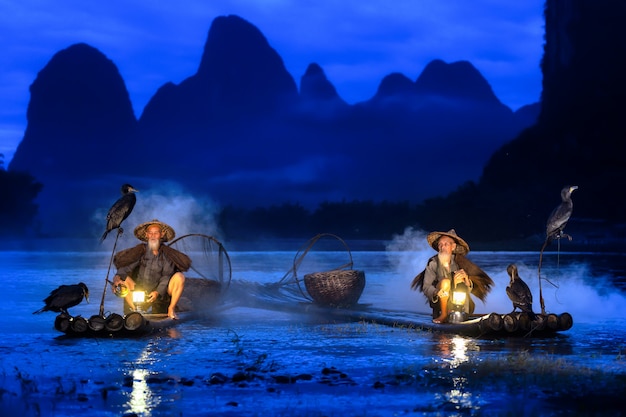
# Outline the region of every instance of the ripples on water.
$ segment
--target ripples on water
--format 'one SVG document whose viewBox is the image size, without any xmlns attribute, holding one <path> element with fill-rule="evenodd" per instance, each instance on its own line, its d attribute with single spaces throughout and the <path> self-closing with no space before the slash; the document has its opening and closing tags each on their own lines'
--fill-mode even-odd
<svg viewBox="0 0 626 417">
<path fill-rule="evenodd" d="M 0 348 L 4 405 L 23 415 L 37 415 L 36 409 L 56 409 L 60 415 L 74 411 L 98 416 L 105 409 L 116 415 L 131 411 L 141 415 L 205 415 L 206 410 L 257 415 L 265 413 L 317 415 L 315 410 L 327 410 L 327 415 L 372 415 L 408 411 L 445 412 L 463 408 L 467 413 L 502 406 L 501 390 L 467 388 L 472 377 L 454 375 L 452 370 L 466 363 L 479 364 L 486 360 L 523 354 L 566 359 L 580 366 L 624 372 L 623 354 L 626 347 L 626 324 L 622 313 L 626 301 L 625 264 L 618 254 L 546 253 L 542 268 L 542 290 L 548 312 L 570 312 L 574 319 L 574 328 L 555 338 L 541 339 L 474 340 L 456 336 L 360 323 L 336 323 L 308 316 L 242 307 L 227 309 L 218 315 L 187 322 L 157 337 L 130 340 L 64 339 L 53 328 L 54 313 L 30 314 L 42 306 L 42 299 L 61 283 L 86 282 L 91 291 L 91 303 L 79 305 L 70 311 L 87 317 L 97 313 L 110 257 L 110 252 L 0 252 L 0 260 L 6 275 L 4 313 L 0 328 L 4 336 Z M 433 253 L 432 249 L 418 245 L 410 250 L 391 245 L 388 251 L 353 251 L 354 268 L 366 271 L 367 284 L 360 302 L 380 308 L 429 313 L 421 295 L 409 290 L 410 281 Z M 486 305 L 477 304 L 478 312 L 508 312 L 513 308 L 504 291 L 508 281 L 506 266 L 514 262 L 535 296 L 535 310 L 539 310 L 537 269 L 538 253 L 494 252 L 472 252 L 469 257 L 485 269 L 496 283 Z M 234 285 L 247 282 L 259 284 L 277 283 L 291 269 L 297 247 L 292 251 L 268 252 L 231 252 Z M 311 253 L 296 271 L 299 276 L 345 263 L 346 252 Z M 216 373 L 232 377 L 235 372 L 252 369 L 257 378 L 239 385 L 211 385 L 207 380 Z M 312 379 L 277 385 L 273 377 L 307 375 Z M 104 301 L 108 311 L 117 309 L 120 301 L 108 292 Z M 26 400 L 11 395 L 17 392 L 26 393 Z M 435 383 L 428 388 L 419 385 L 427 380 Z M 443 376 L 428 376 L 444 368 Z"/>
</svg>

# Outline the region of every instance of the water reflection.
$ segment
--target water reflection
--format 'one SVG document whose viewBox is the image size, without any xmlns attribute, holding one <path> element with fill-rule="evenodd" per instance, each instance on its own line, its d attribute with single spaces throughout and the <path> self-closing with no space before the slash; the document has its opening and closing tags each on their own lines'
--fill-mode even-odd
<svg viewBox="0 0 626 417">
<path fill-rule="evenodd" d="M 132 372 L 133 382 L 128 406 L 130 407 L 129 412 L 139 415 L 150 415 L 150 409 L 158 404 L 158 400 L 154 401 L 155 398 L 152 393 L 147 383 L 147 378 L 149 374 L 148 370 L 144 369 L 137 369 Z"/>
<path fill-rule="evenodd" d="M 149 349 L 145 349 L 137 361 L 139 368 L 132 370 L 132 388 L 128 404 L 129 409 L 129 413 L 133 413 L 137 415 L 147 416 L 151 416 L 151 410 L 156 408 L 160 402 L 159 396 L 155 395 L 152 391 L 148 383 L 148 379 L 150 375 L 149 370 L 144 368 L 150 365 L 153 361 L 151 354 Z"/>
<path fill-rule="evenodd" d="M 444 364 L 448 375 L 446 378 L 450 383 L 444 385 L 448 388 L 442 395 L 452 409 L 459 410 L 468 410 L 478 406 L 476 397 L 472 391 L 468 389 L 468 376 L 466 372 L 458 369 L 462 365 L 470 362 L 471 358 L 470 352 L 479 350 L 475 340 L 456 335 L 441 335 L 435 338 L 437 349 L 434 351 L 439 353 Z"/>
<path fill-rule="evenodd" d="M 475 340 L 456 335 L 440 334 L 434 334 L 433 337 L 434 346 L 433 353 L 437 356 L 452 369 L 457 367 L 462 364 L 469 361 L 468 350 L 477 350 Z"/>
<path fill-rule="evenodd" d="M 469 360 L 467 353 L 468 348 L 469 340 L 459 336 L 454 336 L 451 342 L 452 354 L 449 362 L 452 367 L 457 367 L 461 364 Z"/>
</svg>

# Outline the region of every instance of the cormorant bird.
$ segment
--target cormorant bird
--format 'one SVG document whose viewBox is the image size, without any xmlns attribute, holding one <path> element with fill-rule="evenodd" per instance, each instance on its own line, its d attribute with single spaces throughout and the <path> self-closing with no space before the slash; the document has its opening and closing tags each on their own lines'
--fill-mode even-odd
<svg viewBox="0 0 626 417">
<path fill-rule="evenodd" d="M 548 243 L 554 239 L 559 239 L 566 236 L 570 241 L 572 237 L 562 232 L 571 216 L 573 209 L 573 203 L 571 197 L 572 192 L 579 188 L 576 186 L 566 186 L 561 191 L 561 204 L 555 208 L 547 220 L 546 229 L 546 238 Z"/>
<path fill-rule="evenodd" d="M 138 191 L 129 184 L 124 184 L 121 188 L 122 197 L 119 198 L 111 207 L 106 217 L 107 221 L 106 229 L 99 242 L 103 242 L 110 231 L 117 228 L 119 228 L 122 233 L 121 223 L 131 214 L 136 202 L 136 197 L 134 193 Z"/>
<path fill-rule="evenodd" d="M 89 292 L 88 287 L 83 283 L 81 282 L 74 285 L 62 285 L 50 292 L 49 296 L 44 299 L 45 306 L 39 310 L 32 313 L 35 314 L 39 314 L 48 311 L 63 313 L 69 315 L 67 309 L 77 305 L 81 302 L 84 297 L 87 302 L 89 302 Z"/>
<path fill-rule="evenodd" d="M 545 314 L 545 307 L 542 294 L 541 281 L 541 270 L 543 253 L 548 244 L 553 240 L 556 239 L 560 242 L 561 237 L 567 237 L 570 241 L 572 238 L 569 234 L 562 233 L 569 220 L 573 211 L 573 203 L 571 197 L 572 192 L 579 188 L 576 186 L 571 186 L 567 185 L 561 191 L 561 204 L 553 210 L 548 219 L 546 225 L 546 238 L 541 249 L 538 269 L 539 285 L 539 295 L 542 314 Z"/>
<path fill-rule="evenodd" d="M 513 305 L 513 313 L 518 308 L 523 312 L 528 313 L 531 319 L 534 319 L 535 315 L 532 309 L 532 294 L 528 286 L 521 278 L 518 274 L 518 270 L 516 264 L 510 264 L 507 268 L 507 272 L 510 277 L 510 282 L 506 288 L 506 292 Z"/>
</svg>

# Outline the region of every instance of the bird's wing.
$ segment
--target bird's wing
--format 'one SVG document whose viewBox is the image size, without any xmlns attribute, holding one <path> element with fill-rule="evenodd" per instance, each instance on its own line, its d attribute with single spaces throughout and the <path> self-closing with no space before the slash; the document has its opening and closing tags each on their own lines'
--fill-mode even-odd
<svg viewBox="0 0 626 417">
<path fill-rule="evenodd" d="M 127 194 L 116 201 L 110 209 L 107 215 L 107 228 L 112 228 L 119 227 L 122 221 L 126 219 L 130 214 L 133 209 L 136 202 L 136 197 L 132 194 Z"/>
<path fill-rule="evenodd" d="M 520 287 L 521 287 L 524 294 L 524 297 L 528 303 L 532 303 L 532 293 L 530 289 L 526 283 L 520 277 L 519 281 Z"/>
<path fill-rule="evenodd" d="M 83 288 L 77 285 L 72 285 L 68 286 L 61 286 L 64 287 L 57 292 L 51 301 L 49 307 L 52 308 L 67 308 L 75 306 L 81 302 L 83 298 L 84 293 Z"/>
<path fill-rule="evenodd" d="M 107 220 L 120 217 L 119 213 L 126 210 L 125 206 L 126 204 L 126 200 L 124 195 L 123 197 L 121 197 L 112 205 L 107 214 Z"/>
<path fill-rule="evenodd" d="M 521 300 L 518 293 L 511 287 L 506 287 L 506 292 L 509 298 L 512 302 L 517 303 L 521 302 Z"/>
<path fill-rule="evenodd" d="M 508 295 L 512 302 L 520 304 L 528 304 L 532 303 L 532 296 L 527 286 L 521 281 L 516 280 L 513 284 L 506 288 L 507 295 Z"/>
<path fill-rule="evenodd" d="M 547 235 L 550 235 L 555 232 L 564 228 L 570 217 L 572 213 L 572 206 L 564 203 L 554 209 L 549 218 L 546 227 Z"/>
<path fill-rule="evenodd" d="M 58 294 L 63 292 L 67 286 L 68 285 L 62 285 L 57 288 L 51 291 L 47 297 L 43 300 L 46 304 L 50 303 L 51 300 L 58 295 Z"/>
</svg>

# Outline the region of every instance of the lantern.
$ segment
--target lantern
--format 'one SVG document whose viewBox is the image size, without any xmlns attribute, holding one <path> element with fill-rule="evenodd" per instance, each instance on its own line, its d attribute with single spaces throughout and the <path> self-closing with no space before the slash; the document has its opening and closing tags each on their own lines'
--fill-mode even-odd
<svg viewBox="0 0 626 417">
<path fill-rule="evenodd" d="M 459 323 L 464 321 L 467 319 L 466 306 L 469 300 L 469 293 L 468 288 L 463 282 L 459 282 L 455 287 L 453 291 L 452 296 L 451 302 L 452 306 L 449 316 L 449 321 L 453 323 Z"/>
<path fill-rule="evenodd" d="M 136 311 L 141 311 L 142 307 L 142 306 L 145 302 L 145 292 L 143 291 L 133 291 L 132 295 L 133 299 L 133 303 L 136 307 Z"/>
</svg>

